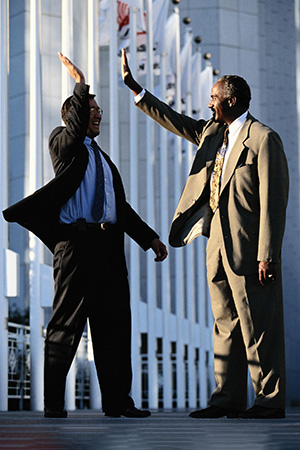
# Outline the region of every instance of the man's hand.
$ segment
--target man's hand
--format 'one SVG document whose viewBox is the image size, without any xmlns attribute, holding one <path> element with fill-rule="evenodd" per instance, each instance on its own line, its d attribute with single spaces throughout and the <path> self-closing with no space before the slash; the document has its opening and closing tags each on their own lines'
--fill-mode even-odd
<svg viewBox="0 0 300 450">
<path fill-rule="evenodd" d="M 262 286 L 276 280 L 277 266 L 277 264 L 272 262 L 260 261 L 258 267 L 258 271 L 259 281 Z"/>
<path fill-rule="evenodd" d="M 155 253 L 156 255 L 155 262 L 162 261 L 167 258 L 168 253 L 165 245 L 157 238 L 151 242 L 151 247 Z"/>
<path fill-rule="evenodd" d="M 137 83 L 133 77 L 129 67 L 127 58 L 126 53 L 124 48 L 122 48 L 122 56 L 121 63 L 122 77 L 125 85 L 127 85 L 132 91 L 135 96 L 139 94 L 142 90 L 142 87 Z"/>
<path fill-rule="evenodd" d="M 77 83 L 85 83 L 85 78 L 83 72 L 77 67 L 66 57 L 60 52 L 58 52 L 58 55 L 61 61 L 66 67 L 69 73 L 75 81 Z"/>
</svg>

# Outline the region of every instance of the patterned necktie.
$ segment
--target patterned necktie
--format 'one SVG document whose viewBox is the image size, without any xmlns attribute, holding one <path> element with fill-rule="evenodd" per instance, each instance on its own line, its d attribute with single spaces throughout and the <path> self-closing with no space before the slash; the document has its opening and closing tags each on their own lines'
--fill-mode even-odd
<svg viewBox="0 0 300 450">
<path fill-rule="evenodd" d="M 213 212 L 215 212 L 217 208 L 219 203 L 219 199 L 220 183 L 223 165 L 228 142 L 228 135 L 229 131 L 228 126 L 224 132 L 224 137 L 223 142 L 221 148 L 217 152 L 213 172 L 211 186 L 210 199 L 209 204 Z"/>
<path fill-rule="evenodd" d="M 103 215 L 104 195 L 104 176 L 103 167 L 99 150 L 97 143 L 92 139 L 91 145 L 95 156 L 96 170 L 96 180 L 95 195 L 93 204 L 92 209 L 92 216 L 97 223 Z"/>
</svg>

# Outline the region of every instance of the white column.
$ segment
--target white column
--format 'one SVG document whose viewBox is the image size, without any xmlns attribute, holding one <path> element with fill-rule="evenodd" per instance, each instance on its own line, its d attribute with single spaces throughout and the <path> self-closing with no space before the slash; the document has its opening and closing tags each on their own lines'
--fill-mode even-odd
<svg viewBox="0 0 300 450">
<path fill-rule="evenodd" d="M 155 264 L 153 260 L 153 251 L 147 252 L 147 286 L 148 326 L 148 375 L 149 397 L 149 408 L 158 408 L 158 369 L 156 353 L 157 345 L 156 341 L 157 337 L 156 332 L 157 285 Z M 154 181 L 153 177 L 154 173 L 155 155 L 154 132 L 154 123 L 150 120 L 146 120 L 146 146 L 147 150 L 146 159 L 146 169 L 147 221 L 149 225 L 155 228 L 154 199 Z M 153 81 L 153 27 L 152 0 L 147 0 L 147 82 L 147 89 L 153 93 L 154 82 Z"/>
<path fill-rule="evenodd" d="M 117 56 L 118 52 L 118 40 L 117 17 L 117 1 L 111 1 L 110 9 L 111 8 L 110 32 L 109 61 L 109 81 L 110 79 L 109 100 L 110 136 L 110 155 L 114 163 L 118 166 L 119 164 L 119 116 L 118 89 L 118 75 L 120 71 L 118 67 L 120 63 L 119 57 Z"/>
<path fill-rule="evenodd" d="M 140 285 L 140 272 L 139 249 L 135 242 L 131 239 L 130 244 L 130 284 L 132 315 L 132 357 L 133 375 L 132 394 L 136 404 L 139 408 L 141 405 L 141 362 L 140 353 L 141 339 L 139 319 Z M 130 102 L 130 189 L 130 203 L 135 210 L 138 210 L 138 162 L 137 139 L 137 109 L 134 104 Z M 136 18 L 137 10 L 134 6 L 130 8 L 130 62 L 132 73 L 137 73 L 136 60 Z"/>
<path fill-rule="evenodd" d="M 62 53 L 72 61 L 74 60 L 74 52 L 73 29 L 73 0 L 62 0 Z M 74 361 L 71 366 L 66 380 L 65 399 L 65 407 L 69 410 L 76 410 L 75 394 L 76 372 Z M 67 70 L 62 67 L 61 78 L 61 82 L 62 104 L 66 98 L 72 94 L 73 86 L 73 81 Z"/>
<path fill-rule="evenodd" d="M 98 34 L 97 30 L 98 18 L 98 14 L 99 8 L 97 7 L 98 3 L 96 0 L 88 0 L 88 43 L 87 47 L 88 51 L 88 75 L 87 79 L 90 86 L 90 93 L 98 95 L 99 75 L 99 55 Z"/>
<path fill-rule="evenodd" d="M 184 275 L 183 256 L 182 249 L 175 249 L 175 284 L 176 306 L 177 330 L 177 337 L 183 336 L 184 306 Z M 184 344 L 183 339 L 179 339 L 177 347 L 177 405 L 179 409 L 185 407 L 185 380 L 184 357 Z M 175 109 L 180 112 L 181 108 L 181 90 L 180 67 L 180 24 L 179 9 L 175 6 L 174 11 L 177 15 L 176 38 L 176 72 L 175 103 Z M 175 204 L 179 201 L 182 189 L 181 171 L 182 163 L 182 147 L 181 138 L 175 136 L 175 147 L 174 180 L 174 190 Z M 174 205 L 174 211 L 176 206 Z"/>
<path fill-rule="evenodd" d="M 196 390 L 195 347 L 195 323 L 196 319 L 195 304 L 195 266 L 194 243 L 187 246 L 185 250 L 185 273 L 187 302 L 187 308 L 189 327 L 188 361 L 188 390 L 189 408 L 196 408 Z M 185 69 L 189 72 L 186 75 L 187 84 L 186 97 L 186 114 L 191 117 L 192 115 L 192 76 L 191 72 L 192 62 L 191 32 L 191 28 L 186 28 L 185 41 L 188 46 L 188 62 Z M 190 171 L 192 160 L 192 156 L 193 149 L 192 144 L 188 141 L 185 142 L 186 147 L 185 162 L 183 170 L 184 172 L 184 178 L 186 179 Z"/>
<path fill-rule="evenodd" d="M 101 396 L 99 384 L 94 359 L 90 327 L 88 327 L 88 336 L 87 334 L 88 342 L 88 358 L 90 370 L 90 403 L 89 405 L 91 409 L 95 409 L 100 410 L 101 406 Z"/>
<path fill-rule="evenodd" d="M 1 182 L 0 205 L 0 212 L 7 207 L 8 193 L 8 0 L 0 0 L 0 96 L 0 160 Z M 0 270 L 1 278 L 0 282 L 2 286 L 0 297 L 0 390 L 0 410 L 8 410 L 8 332 L 7 328 L 8 312 L 8 301 L 5 296 L 4 287 L 4 260 L 5 250 L 8 246 L 8 229 L 7 224 L 1 217 L 0 224 L 0 246 L 1 250 L 0 259 Z"/>
<path fill-rule="evenodd" d="M 41 12 L 39 0 L 30 0 L 30 115 L 29 172 L 29 189 L 31 193 L 42 186 L 42 118 L 41 95 L 41 75 L 40 52 L 40 16 Z M 29 254 L 30 266 L 29 270 L 30 308 L 30 326 L 31 330 L 30 334 L 31 362 L 31 410 L 43 410 L 43 352 L 44 342 L 42 334 L 42 330 L 44 319 L 43 310 L 40 305 L 40 295 L 41 291 L 40 278 L 40 263 L 42 262 L 43 254 L 42 244 L 36 236 L 30 233 L 29 240 Z"/>
<path fill-rule="evenodd" d="M 207 316 L 209 305 L 209 297 L 206 276 L 206 241 L 204 237 L 199 237 L 197 240 L 197 259 L 198 281 L 197 291 L 199 302 L 199 314 L 200 336 L 199 361 L 198 374 L 200 385 L 200 407 L 203 408 L 207 406 L 207 393 L 209 374 L 206 364 L 206 351 L 211 350 L 210 345 L 208 347 L 206 342 L 207 326 Z"/>
<path fill-rule="evenodd" d="M 98 96 L 99 92 L 98 88 L 99 84 L 99 51 L 97 27 L 98 21 L 98 10 L 99 12 L 98 3 L 94 0 L 88 0 L 88 71 L 88 75 L 87 79 L 90 86 L 90 93 L 95 94 Z M 90 409 L 101 409 L 101 397 L 97 375 L 94 359 L 91 337 L 90 327 L 88 321 L 88 357 L 90 369 Z M 100 100 L 96 97 L 97 103 L 101 106 Z"/>
<path fill-rule="evenodd" d="M 73 0 L 62 0 L 62 37 L 61 50 L 63 54 L 73 61 L 73 52 L 74 48 L 73 39 Z M 61 81 L 62 103 L 72 92 L 72 79 L 67 71 L 62 68 L 61 77 Z"/>
</svg>

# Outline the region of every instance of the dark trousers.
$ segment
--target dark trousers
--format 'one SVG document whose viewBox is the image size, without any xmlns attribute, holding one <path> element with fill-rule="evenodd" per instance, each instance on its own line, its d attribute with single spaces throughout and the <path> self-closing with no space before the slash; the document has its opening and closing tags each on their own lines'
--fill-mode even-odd
<svg viewBox="0 0 300 450">
<path fill-rule="evenodd" d="M 62 234 L 60 242 L 56 245 L 53 264 L 55 285 L 55 292 L 53 304 L 53 315 L 48 325 L 45 344 L 44 387 L 44 403 L 49 409 L 61 410 L 64 405 L 64 398 L 66 377 L 75 354 L 88 317 L 91 331 L 95 363 L 102 396 L 102 411 L 122 411 L 134 403 L 129 395 L 132 380 L 131 359 L 131 318 L 128 281 L 124 253 L 123 235 L 116 227 L 105 231 L 95 230 L 78 231 L 70 226 L 62 226 Z"/>
</svg>

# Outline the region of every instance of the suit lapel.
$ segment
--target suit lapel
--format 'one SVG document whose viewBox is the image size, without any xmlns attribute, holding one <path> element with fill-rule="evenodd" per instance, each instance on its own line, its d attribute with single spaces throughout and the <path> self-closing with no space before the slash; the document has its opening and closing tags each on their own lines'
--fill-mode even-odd
<svg viewBox="0 0 300 450">
<path fill-rule="evenodd" d="M 248 115 L 246 120 L 242 127 L 240 132 L 231 150 L 224 172 L 221 186 L 220 195 L 221 195 L 227 184 L 231 178 L 234 172 L 241 154 L 245 147 L 245 142 L 248 138 L 249 134 L 249 127 L 252 122 L 250 114 Z"/>
</svg>

